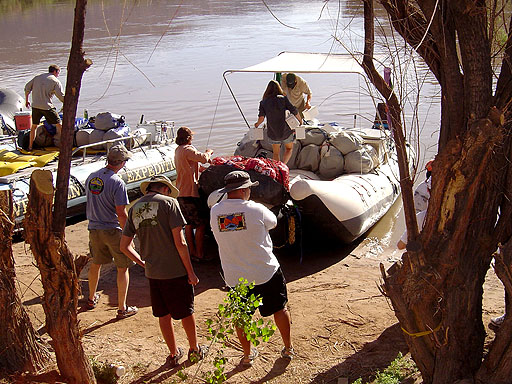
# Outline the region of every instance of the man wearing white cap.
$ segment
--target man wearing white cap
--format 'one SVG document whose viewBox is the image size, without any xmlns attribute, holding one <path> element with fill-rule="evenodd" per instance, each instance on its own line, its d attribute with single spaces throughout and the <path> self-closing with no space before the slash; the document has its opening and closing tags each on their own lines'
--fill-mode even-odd
<svg viewBox="0 0 512 384">
<path fill-rule="evenodd" d="M 138 308 L 133 306 L 127 306 L 126 300 L 129 283 L 129 273 L 128 268 L 135 264 L 120 251 L 119 246 L 122 229 L 125 224 L 127 215 L 126 208 L 129 202 L 125 183 L 117 174 L 131 157 L 131 153 L 122 145 L 116 145 L 111 147 L 107 155 L 107 166 L 89 175 L 86 182 L 86 188 L 87 204 L 86 211 L 89 222 L 88 226 L 89 232 L 89 243 L 92 260 L 88 274 L 89 296 L 86 307 L 94 310 L 99 300 L 99 295 L 96 291 L 100 275 L 101 265 L 111 263 L 113 258 L 117 270 L 118 307 L 116 319 L 122 319 L 137 314 Z"/>
<path fill-rule="evenodd" d="M 149 281 L 151 301 L 154 316 L 158 318 L 161 332 L 170 352 L 167 362 L 173 367 L 177 365 L 184 352 L 176 343 L 172 321 L 173 319 L 181 321 L 189 342 L 188 358 L 193 362 L 200 360 L 204 357 L 207 348 L 198 346 L 194 310 L 194 287 L 199 281 L 193 269 L 182 229 L 186 223 L 176 199 L 178 191 L 166 176 L 154 176 L 149 180 L 141 183 L 141 191 L 144 195 L 129 211 L 126 225 L 121 239 L 120 248 L 124 254 L 138 264 L 145 268 L 145 274 Z M 136 234 L 140 241 L 140 254 L 132 247 L 132 240 Z"/>
<path fill-rule="evenodd" d="M 215 204 L 211 210 L 211 227 L 219 248 L 219 253 L 226 283 L 230 287 L 236 286 L 242 277 L 255 284 L 249 294 L 261 295 L 262 304 L 259 308 L 261 316 L 273 316 L 284 343 L 284 349 L 280 352 L 283 358 L 292 359 L 294 355 L 290 334 L 291 320 L 286 305 L 288 300 L 285 280 L 278 261 L 272 251 L 273 245 L 268 231 L 277 225 L 277 217 L 263 205 L 250 200 L 251 187 L 259 185 L 258 181 L 252 182 L 248 173 L 244 171 L 232 171 L 225 176 L 224 181 L 225 187 L 218 192 L 227 193 L 227 199 Z M 237 335 L 242 346 L 244 353 L 241 363 L 245 366 L 251 366 L 257 355 L 257 350 L 252 348 L 243 330 L 237 328 Z"/>
</svg>

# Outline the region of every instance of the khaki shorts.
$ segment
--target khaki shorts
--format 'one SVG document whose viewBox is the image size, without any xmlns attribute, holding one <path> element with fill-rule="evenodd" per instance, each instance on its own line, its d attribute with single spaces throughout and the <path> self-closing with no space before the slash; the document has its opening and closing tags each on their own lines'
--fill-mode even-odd
<svg viewBox="0 0 512 384">
<path fill-rule="evenodd" d="M 114 259 L 114 264 L 119 268 L 128 268 L 135 264 L 134 262 L 121 252 L 119 247 L 122 233 L 120 229 L 93 229 L 89 231 L 89 246 L 92 257 L 92 263 L 101 265 L 110 263 Z"/>
</svg>

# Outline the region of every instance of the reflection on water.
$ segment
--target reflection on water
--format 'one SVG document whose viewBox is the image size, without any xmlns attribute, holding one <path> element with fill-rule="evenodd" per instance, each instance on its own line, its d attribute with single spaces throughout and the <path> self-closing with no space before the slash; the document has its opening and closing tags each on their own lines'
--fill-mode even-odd
<svg viewBox="0 0 512 384">
<path fill-rule="evenodd" d="M 78 113 L 88 110 L 90 116 L 105 111 L 123 114 L 132 126 L 143 116 L 147 119 L 165 119 L 175 121 L 177 126 L 188 125 L 196 132 L 195 142 L 200 149 L 213 148 L 216 155 L 230 154 L 247 128 L 222 80 L 222 73 L 228 69 L 240 69 L 270 58 L 282 51 L 339 52 L 345 51 L 339 43 L 333 43 L 332 35 L 336 35 L 348 48 L 361 51 L 363 44 L 362 6 L 360 1 L 327 2 L 303 0 L 274 0 L 266 2 L 273 14 L 258 0 L 145 0 L 125 2 L 114 0 L 88 0 L 84 52 L 95 63 L 84 75 L 80 97 Z M 70 47 L 74 1 L 26 1 L 2 0 L 0 4 L 0 28 L 2 65 L 0 69 L 0 87 L 12 88 L 22 95 L 24 84 L 36 74 L 45 72 L 51 62 L 66 67 Z M 313 92 L 312 105 L 318 105 L 322 121 L 353 125 L 354 114 L 359 113 L 371 120 L 374 114 L 373 101 L 369 98 L 363 81 L 357 77 L 334 75 L 304 75 Z M 271 75 L 232 74 L 228 77 L 249 124 L 256 121 L 259 101 Z M 439 113 L 437 88 L 427 82 L 424 90 L 426 97 L 421 104 L 423 129 L 420 133 L 422 149 L 432 154 L 435 150 Z M 66 71 L 64 67 L 60 77 L 65 85 Z M 368 123 L 360 117 L 355 123 L 363 125 Z M 384 13 L 379 13 L 387 29 Z"/>
</svg>

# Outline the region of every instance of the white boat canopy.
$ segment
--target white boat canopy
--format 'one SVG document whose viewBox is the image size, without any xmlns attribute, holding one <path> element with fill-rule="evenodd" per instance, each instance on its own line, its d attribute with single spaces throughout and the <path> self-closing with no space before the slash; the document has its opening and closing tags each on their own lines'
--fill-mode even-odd
<svg viewBox="0 0 512 384">
<path fill-rule="evenodd" d="M 228 81 L 226 76 L 233 73 L 286 73 L 290 72 L 297 73 L 342 74 L 355 74 L 361 76 L 368 86 L 369 82 L 362 67 L 362 54 L 353 55 L 346 53 L 342 54 L 328 53 L 288 52 L 285 51 L 270 59 L 263 62 L 246 68 L 227 70 L 223 73 L 223 78 L 248 128 L 251 128 Z M 376 63 L 382 63 L 379 58 L 375 58 Z"/>
<path fill-rule="evenodd" d="M 223 75 L 236 72 L 269 72 L 280 73 L 284 72 L 305 73 L 354 73 L 364 75 L 364 71 L 360 64 L 362 61 L 362 55 L 354 56 L 350 54 L 337 54 L 315 53 L 293 52 L 281 52 L 278 56 L 255 65 L 242 69 L 225 71 Z"/>
</svg>

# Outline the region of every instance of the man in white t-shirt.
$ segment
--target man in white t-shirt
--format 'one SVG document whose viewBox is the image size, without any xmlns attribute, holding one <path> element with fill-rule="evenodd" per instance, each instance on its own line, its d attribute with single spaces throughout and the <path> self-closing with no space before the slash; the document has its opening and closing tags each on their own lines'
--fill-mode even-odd
<svg viewBox="0 0 512 384">
<path fill-rule="evenodd" d="M 227 174 L 224 179 L 225 187 L 218 192 L 227 194 L 227 199 L 212 206 L 210 223 L 214 235 L 219 247 L 219 253 L 226 283 L 230 287 L 236 286 L 242 277 L 255 284 L 249 294 L 261 295 L 262 304 L 259 308 L 262 317 L 273 315 L 275 322 L 279 330 L 285 346 L 281 353 L 282 358 L 292 359 L 294 355 L 290 333 L 291 323 L 290 316 L 286 308 L 287 296 L 286 283 L 278 261 L 272 251 L 273 247 L 269 231 L 277 225 L 277 217 L 263 205 L 249 200 L 252 186 L 257 186 L 258 182 L 252 182 L 248 173 L 243 171 L 234 171 Z M 237 335 L 243 348 L 244 356 L 241 362 L 243 366 L 251 366 L 257 355 L 257 350 L 251 347 L 243 329 L 237 329 Z"/>
<path fill-rule="evenodd" d="M 423 230 L 424 223 L 426 216 L 427 210 L 425 209 L 426 210 L 417 213 L 416 215 L 416 219 L 418 227 L 418 229 L 421 233 L 422 228 Z M 407 244 L 407 237 L 408 233 L 406 229 L 402 235 L 398 243 L 397 242 L 397 247 L 400 251 L 401 250 L 405 249 Z"/>
</svg>

